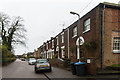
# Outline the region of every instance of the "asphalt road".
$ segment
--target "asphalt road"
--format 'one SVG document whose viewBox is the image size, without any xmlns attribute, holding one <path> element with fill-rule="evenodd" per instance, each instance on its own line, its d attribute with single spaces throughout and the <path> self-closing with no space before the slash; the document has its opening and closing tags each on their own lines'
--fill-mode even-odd
<svg viewBox="0 0 120 80">
<path fill-rule="evenodd" d="M 47 72 L 37 73 L 37 75 L 34 71 L 34 65 L 28 65 L 28 62 L 26 61 L 22 61 L 18 59 L 15 61 L 16 62 L 9 64 L 11 65 L 5 66 L 2 68 L 2 78 L 44 78 L 48 79 L 53 78 L 79 78 L 79 77 L 75 75 L 71 75 L 73 74 L 69 71 L 58 68 L 52 67 L 52 72 Z"/>
<path fill-rule="evenodd" d="M 41 73 L 42 74 L 36 74 L 34 71 L 34 66 L 32 65 L 27 65 L 29 64 L 25 61 L 21 61 L 18 59 L 13 63 L 12 63 L 9 65 L 2 68 L 2 78 L 46 78 L 46 76 L 45 75 Z"/>
<path fill-rule="evenodd" d="M 56 79 L 61 80 L 62 77 L 62 80 L 120 80 L 116 78 L 118 77 L 117 75 L 115 76 L 107 75 L 109 76 L 99 76 L 89 77 L 85 76 L 87 77 L 82 77 L 74 75 L 71 75 L 73 74 L 69 71 L 63 69 L 52 67 L 52 72 L 47 72 L 37 73 L 37 75 L 34 71 L 34 65 L 28 65 L 28 62 L 26 61 L 22 61 L 18 59 L 16 61 L 7 66 L 2 67 L 2 77 L 3 79 L 1 80 L 21 80 L 22 77 L 22 80 L 26 80 L 27 77 L 28 79 L 27 80 L 40 80 L 41 77 L 41 80 L 56 80 Z M 13 78 L 17 78 L 18 79 L 13 79 Z M 5 79 L 8 78 L 10 79 Z M 108 78 L 110 79 L 107 79 Z"/>
</svg>

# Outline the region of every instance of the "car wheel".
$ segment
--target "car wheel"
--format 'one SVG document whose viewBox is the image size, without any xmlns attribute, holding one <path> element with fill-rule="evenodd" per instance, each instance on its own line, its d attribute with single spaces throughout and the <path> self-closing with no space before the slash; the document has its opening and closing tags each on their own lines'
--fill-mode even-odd
<svg viewBox="0 0 120 80">
<path fill-rule="evenodd" d="M 38 73 L 38 71 L 35 71 L 35 73 Z"/>
<path fill-rule="evenodd" d="M 51 72 L 52 72 L 52 71 L 51 67 L 48 71 Z"/>
<path fill-rule="evenodd" d="M 35 67 L 35 73 L 38 73 L 38 71 Z"/>
</svg>

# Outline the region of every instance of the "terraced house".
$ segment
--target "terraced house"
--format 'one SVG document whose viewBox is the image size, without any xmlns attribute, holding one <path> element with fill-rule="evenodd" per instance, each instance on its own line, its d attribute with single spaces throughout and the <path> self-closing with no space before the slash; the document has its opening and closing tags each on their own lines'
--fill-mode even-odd
<svg viewBox="0 0 120 80">
<path fill-rule="evenodd" d="M 47 49 L 47 57 L 48 59 L 52 59 L 54 55 L 55 51 L 54 46 L 54 39 L 55 38 L 51 37 L 51 40 L 47 41 L 46 47 Z"/>
<path fill-rule="evenodd" d="M 64 61 L 65 59 L 69 59 L 71 62 L 74 61 L 84 61 L 94 65 L 93 69 L 91 64 L 90 66 L 89 64 L 89 69 L 91 65 L 91 70 L 95 69 L 95 71 L 100 70 L 100 69 L 113 64 L 120 64 L 120 26 L 120 8 L 119 4 L 107 3 L 101 3 L 98 5 L 86 14 L 80 18 L 80 19 L 69 26 L 61 32 L 56 36 L 54 38 L 54 45 L 53 50 L 54 48 L 53 54 L 56 54 L 58 59 L 60 59 Z M 84 41 L 84 45 L 80 45 L 81 41 L 79 40 L 83 40 Z M 42 51 L 41 53 L 43 53 Z"/>
</svg>

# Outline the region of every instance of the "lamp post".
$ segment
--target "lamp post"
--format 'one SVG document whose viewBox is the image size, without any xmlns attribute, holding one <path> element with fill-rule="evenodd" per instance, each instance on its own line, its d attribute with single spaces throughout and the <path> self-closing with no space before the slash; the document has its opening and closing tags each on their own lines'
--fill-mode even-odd
<svg viewBox="0 0 120 80">
<path fill-rule="evenodd" d="M 78 13 L 74 12 L 71 11 L 70 14 L 77 15 L 78 17 L 78 23 L 76 24 L 80 25 L 80 15 Z M 80 44 L 81 40 L 79 36 L 79 46 L 78 44 L 79 50 L 79 63 L 80 61 Z"/>
<path fill-rule="evenodd" d="M 80 19 L 80 15 L 78 13 L 74 12 L 71 11 L 70 14 L 77 15 L 78 17 L 78 21 Z"/>
</svg>

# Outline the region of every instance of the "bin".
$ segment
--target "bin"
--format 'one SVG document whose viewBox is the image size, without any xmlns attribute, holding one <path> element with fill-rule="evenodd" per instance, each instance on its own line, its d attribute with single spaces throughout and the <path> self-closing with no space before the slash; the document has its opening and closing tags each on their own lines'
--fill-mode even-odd
<svg viewBox="0 0 120 80">
<path fill-rule="evenodd" d="M 81 76 L 85 76 L 86 72 L 86 65 L 85 67 L 86 62 L 77 62 L 74 64 L 76 68 L 76 75 Z"/>
<path fill-rule="evenodd" d="M 74 62 L 72 62 L 70 63 L 72 72 L 73 75 L 77 74 L 76 73 L 76 68 L 74 64 L 76 63 Z"/>
</svg>

